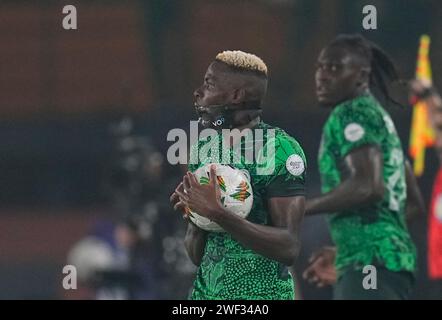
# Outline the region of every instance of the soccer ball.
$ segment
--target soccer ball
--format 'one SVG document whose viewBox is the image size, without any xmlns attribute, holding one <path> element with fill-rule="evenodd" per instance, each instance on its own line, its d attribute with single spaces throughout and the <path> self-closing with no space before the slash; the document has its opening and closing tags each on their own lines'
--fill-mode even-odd
<svg viewBox="0 0 442 320">
<path fill-rule="evenodd" d="M 215 173 L 216 171 L 217 180 L 221 193 L 221 203 L 223 204 L 227 211 L 240 217 L 246 218 L 250 212 L 253 204 L 253 195 L 249 173 L 245 170 L 240 170 L 227 165 L 214 164 L 216 166 Z M 189 217 L 192 222 L 202 229 L 214 232 L 224 232 L 224 230 L 217 224 L 209 219 L 199 215 L 195 212 L 189 210 Z M 194 171 L 194 173 L 197 179 L 200 184 L 208 184 L 210 177 L 210 168 L 212 164 L 208 164 Z"/>
</svg>

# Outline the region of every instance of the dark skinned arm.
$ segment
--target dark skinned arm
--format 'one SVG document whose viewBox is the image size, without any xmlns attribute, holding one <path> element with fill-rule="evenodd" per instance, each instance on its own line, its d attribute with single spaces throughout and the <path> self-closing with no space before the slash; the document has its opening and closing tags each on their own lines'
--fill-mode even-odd
<svg viewBox="0 0 442 320">
<path fill-rule="evenodd" d="M 304 214 L 304 210 L 305 200 L 303 196 L 285 197 L 276 197 L 268 199 L 268 205 L 271 221 L 271 225 L 262 225 L 253 223 L 247 220 L 232 214 L 225 210 L 220 201 L 220 194 L 219 187 L 217 183 L 214 168 L 212 168 L 210 174 L 210 182 L 206 185 L 200 185 L 193 174 L 189 172 L 185 178 L 184 182 L 184 186 L 186 193 L 176 190 L 182 202 L 187 206 L 193 210 L 217 223 L 236 240 L 246 247 L 260 254 L 289 266 L 294 263 L 298 255 L 300 246 L 299 237 L 299 227 Z"/>
<path fill-rule="evenodd" d="M 185 248 L 192 262 L 197 266 L 199 266 L 201 262 L 205 247 L 207 238 L 207 232 L 199 228 L 191 222 L 188 216 L 186 211 L 185 206 L 180 200 L 176 191 L 170 196 L 170 202 L 174 205 L 174 210 L 182 212 L 183 218 L 187 220 L 187 229 L 184 241 Z M 184 191 L 183 181 L 178 185 L 177 190 Z"/>
<path fill-rule="evenodd" d="M 428 106 L 431 112 L 440 112 L 442 108 L 442 99 L 439 94 L 434 88 L 430 82 L 425 80 L 419 79 L 415 79 L 410 82 L 410 99 L 411 101 L 413 96 L 420 96 L 427 89 L 431 89 L 432 93 L 428 96 L 422 99 L 424 100 Z"/>
<path fill-rule="evenodd" d="M 246 247 L 258 253 L 271 259 L 276 260 L 288 266 L 293 265 L 297 258 L 300 250 L 299 231 L 299 226 L 303 217 L 305 202 L 304 197 L 300 196 L 294 197 L 285 197 L 271 198 L 267 201 L 272 222 L 272 226 L 267 226 L 253 223 L 247 220 L 228 213 L 224 210 L 220 210 L 216 216 L 215 221 L 225 230 L 231 234 L 235 239 Z"/>
<path fill-rule="evenodd" d="M 429 115 L 428 117 L 435 132 L 436 136 L 436 140 L 440 140 L 442 135 L 442 99 L 437 91 L 428 80 L 419 79 L 415 79 L 410 82 L 410 102 L 413 103 L 416 101 L 420 100 L 426 103 L 429 111 Z M 423 97 L 422 96 L 426 90 L 430 90 L 430 94 Z M 417 97 L 421 96 L 421 98 Z"/>
<path fill-rule="evenodd" d="M 405 164 L 407 191 L 406 217 L 408 222 L 419 216 L 425 214 L 426 210 L 423 198 L 415 176 L 412 169 L 409 161 L 407 160 Z"/>
<path fill-rule="evenodd" d="M 348 177 L 342 181 L 340 185 L 330 192 L 315 198 L 308 199 L 306 205 L 306 214 L 309 215 L 333 212 L 339 212 L 357 207 L 361 207 L 382 199 L 384 194 L 383 169 L 383 157 L 382 153 L 376 145 L 365 145 L 350 152 L 344 159 L 344 165 L 348 172 Z"/>
<path fill-rule="evenodd" d="M 203 256 L 207 238 L 207 232 L 201 229 L 189 221 L 188 223 L 187 230 L 184 242 L 186 250 L 192 262 L 197 266 L 201 265 L 202 256 Z"/>
</svg>

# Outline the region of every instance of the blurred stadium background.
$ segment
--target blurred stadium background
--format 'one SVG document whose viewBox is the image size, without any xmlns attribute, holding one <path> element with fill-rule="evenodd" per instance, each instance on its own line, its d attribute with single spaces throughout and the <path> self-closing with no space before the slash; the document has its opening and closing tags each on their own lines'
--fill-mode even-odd
<svg viewBox="0 0 442 320">
<path fill-rule="evenodd" d="M 264 58 L 270 70 L 270 85 L 265 107 L 265 120 L 283 128 L 300 141 L 309 157 L 308 186 L 311 195 L 320 192 L 316 161 L 322 125 L 328 114 L 316 106 L 313 85 L 314 64 L 320 49 L 339 32 L 358 32 L 379 43 L 395 60 L 406 79 L 414 76 L 419 35 L 427 33 L 432 37 L 431 54 L 435 86 L 442 81 L 442 6 L 439 0 L 340 1 L 278 0 L 208 0 L 44 1 L 4 0 L 0 5 L 1 62 L 0 89 L 0 266 L 0 299 L 76 299 L 80 298 L 185 299 L 195 271 L 183 250 L 183 225 L 180 215 L 171 211 L 167 199 L 181 177 L 182 168 L 170 166 L 165 159 L 167 148 L 166 133 L 173 128 L 189 128 L 189 119 L 194 119 L 192 92 L 199 84 L 208 65 L 217 52 L 227 49 L 238 49 L 254 53 Z M 428 278 L 426 266 L 426 242 L 427 216 L 421 216 L 410 229 L 418 247 L 420 262 L 414 299 L 442 298 L 442 294 Z M 312 251 L 330 241 L 323 217 L 305 219 L 302 233 L 303 249 L 296 270 L 303 270 Z M 70 261 L 82 262 L 88 270 L 79 272 L 82 279 L 77 290 L 63 290 L 63 267 Z M 392 106 L 390 110 L 406 149 L 408 143 L 412 109 Z M 428 204 L 433 178 L 438 166 L 434 153 L 429 151 L 425 173 L 419 182 Z M 362 7 L 367 4 L 375 5 L 378 12 L 378 30 L 362 30 Z M 77 7 L 78 31 L 62 29 L 62 7 L 69 4 Z M 316 289 L 298 279 L 302 299 L 330 299 L 331 289 Z M 405 104 L 406 90 L 397 88 L 397 95 Z M 91 275 L 94 266 L 102 270 Z"/>
</svg>

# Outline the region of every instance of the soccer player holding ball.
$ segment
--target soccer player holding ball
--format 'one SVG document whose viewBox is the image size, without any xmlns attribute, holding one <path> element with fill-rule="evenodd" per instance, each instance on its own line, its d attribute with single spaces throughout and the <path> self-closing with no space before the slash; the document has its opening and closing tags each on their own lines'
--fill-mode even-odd
<svg viewBox="0 0 442 320">
<path fill-rule="evenodd" d="M 330 108 L 331 113 L 323 128 L 323 133 L 318 157 L 322 186 L 322 195 L 306 201 L 306 215 L 328 213 L 331 235 L 336 247 L 324 247 L 312 256 L 310 265 L 304 273 L 304 277 L 320 286 L 334 284 L 334 299 L 405 299 L 409 297 L 416 268 L 416 251 L 406 226 L 406 215 L 415 212 L 423 212 L 422 198 L 410 168 L 406 163 L 401 143 L 391 117 L 372 94 L 371 90 L 374 86 L 389 100 L 387 82 L 399 79 L 393 63 L 379 47 L 358 35 L 340 35 L 320 52 L 315 76 L 317 98 L 320 105 Z M 376 288 L 363 286 L 365 266 L 374 266 L 376 270 Z"/>
<path fill-rule="evenodd" d="M 197 152 L 213 141 L 217 141 L 218 150 L 198 159 L 198 163 L 189 165 L 189 171 L 170 198 L 175 208 L 192 212 L 209 219 L 222 228 L 223 232 L 210 232 L 197 227 L 193 222 L 189 221 L 185 241 L 185 245 L 190 258 L 199 267 L 190 299 L 294 299 L 294 284 L 288 269 L 295 261 L 300 250 L 299 229 L 304 214 L 306 161 L 303 150 L 297 141 L 282 130 L 264 123 L 261 119 L 261 106 L 267 90 L 267 66 L 258 56 L 240 51 L 226 51 L 217 55 L 208 68 L 202 85 L 194 93 L 196 109 L 203 127 L 215 129 L 219 139 L 200 140 L 191 152 Z M 219 163 L 219 151 L 231 152 L 240 151 L 239 161 L 232 161 L 232 167 L 247 173 L 250 178 L 251 190 L 243 190 L 242 197 L 248 197 L 246 191 L 253 191 L 253 205 L 246 219 L 232 213 L 222 204 L 220 183 L 215 166 L 211 166 L 206 180 L 202 184 L 192 172 L 211 163 Z M 252 145 L 245 143 L 245 139 L 230 138 L 226 140 L 222 134 L 222 129 L 237 129 L 242 133 L 249 128 L 252 135 Z M 253 148 L 257 142 L 264 146 L 254 156 L 253 161 L 248 161 L 244 155 L 247 148 Z M 260 129 L 263 133 L 262 137 L 254 134 Z"/>
</svg>

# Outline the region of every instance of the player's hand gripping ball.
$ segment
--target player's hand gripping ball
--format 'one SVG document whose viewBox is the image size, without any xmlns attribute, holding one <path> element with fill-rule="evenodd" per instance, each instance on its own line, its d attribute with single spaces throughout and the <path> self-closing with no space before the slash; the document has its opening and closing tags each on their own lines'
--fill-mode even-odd
<svg viewBox="0 0 442 320">
<path fill-rule="evenodd" d="M 242 218 L 246 218 L 250 212 L 253 204 L 253 195 L 249 173 L 244 170 L 240 170 L 227 165 L 215 164 L 216 168 L 215 171 L 216 173 L 217 181 L 221 194 L 221 202 L 227 211 Z M 188 209 L 189 217 L 193 223 L 202 229 L 214 232 L 225 232 L 219 225 L 207 218 L 200 215 L 199 214 Z M 194 171 L 194 173 L 197 179 L 200 184 L 209 184 L 210 169 L 213 164 L 208 164 Z"/>
</svg>

